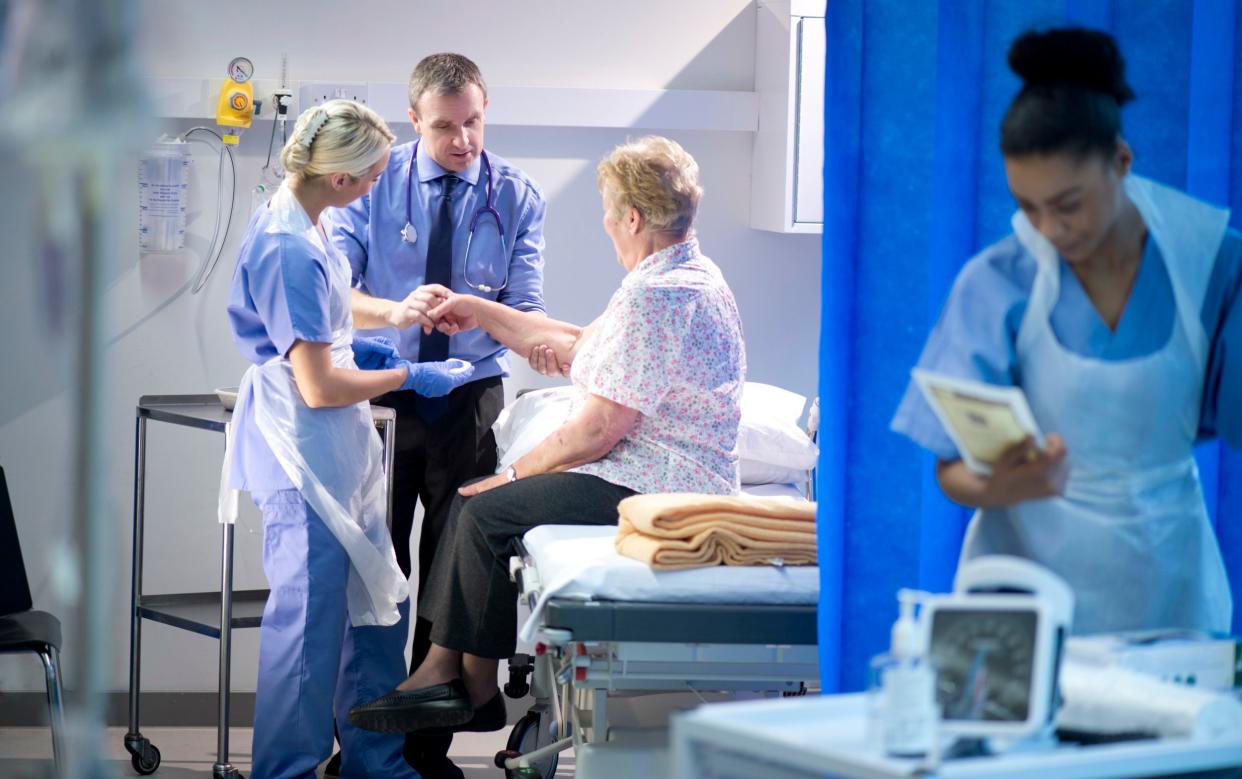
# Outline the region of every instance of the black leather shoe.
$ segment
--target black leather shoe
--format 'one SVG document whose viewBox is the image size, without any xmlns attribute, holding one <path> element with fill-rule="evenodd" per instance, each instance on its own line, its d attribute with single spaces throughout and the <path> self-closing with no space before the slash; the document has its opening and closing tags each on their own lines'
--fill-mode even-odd
<svg viewBox="0 0 1242 779">
<path fill-rule="evenodd" d="M 455 679 L 447 683 L 409 691 L 395 690 L 369 703 L 352 708 L 348 715 L 350 723 L 359 728 L 373 731 L 389 733 L 407 732 L 434 727 L 453 727 L 470 721 L 474 713 L 467 693 L 460 679 Z"/>
<path fill-rule="evenodd" d="M 503 729 L 507 723 L 507 713 L 502 694 L 498 692 L 494 697 L 474 712 L 470 720 L 460 725 L 448 727 L 438 727 L 423 729 L 418 732 L 428 735 L 432 734 L 462 732 L 490 732 Z"/>
</svg>

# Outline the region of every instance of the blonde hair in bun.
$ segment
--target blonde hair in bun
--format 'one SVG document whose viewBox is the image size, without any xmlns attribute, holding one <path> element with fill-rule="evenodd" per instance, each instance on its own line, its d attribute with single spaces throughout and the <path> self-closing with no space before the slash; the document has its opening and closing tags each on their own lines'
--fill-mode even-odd
<svg viewBox="0 0 1242 779">
<path fill-rule="evenodd" d="M 303 180 L 334 172 L 344 172 L 355 178 L 363 176 L 383 155 L 396 138 L 380 116 L 367 106 L 348 100 L 331 100 L 303 111 L 298 118 L 292 135 L 281 152 L 281 163 L 288 175 Z"/>
</svg>

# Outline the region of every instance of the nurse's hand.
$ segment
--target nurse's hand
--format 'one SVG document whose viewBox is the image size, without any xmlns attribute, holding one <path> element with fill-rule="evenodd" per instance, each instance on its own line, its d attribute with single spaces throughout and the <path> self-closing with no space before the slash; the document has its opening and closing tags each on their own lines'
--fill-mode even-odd
<svg viewBox="0 0 1242 779">
<path fill-rule="evenodd" d="M 469 380 L 474 371 L 474 364 L 458 359 L 451 359 L 446 361 L 416 363 L 402 360 L 400 364 L 408 370 L 408 377 L 399 389 L 412 390 L 426 397 L 437 397 L 446 395 Z"/>
<path fill-rule="evenodd" d="M 352 343 L 355 362 L 359 369 L 366 370 L 378 370 L 392 368 L 400 358 L 397 348 L 390 338 L 382 336 L 369 337 L 361 336 L 355 336 Z"/>
<path fill-rule="evenodd" d="M 960 459 L 938 461 L 936 471 L 938 483 L 949 498 L 960 505 L 983 509 L 1002 508 L 1026 501 L 1057 496 L 1063 492 L 1068 474 L 1069 465 L 1065 443 L 1059 435 L 1049 434 L 1041 452 L 1030 437 L 1006 451 L 993 466 L 992 475 L 986 476 L 972 470 Z"/>
<path fill-rule="evenodd" d="M 1025 501 L 1058 496 L 1063 493 L 1068 476 L 1069 465 L 1065 443 L 1058 434 L 1048 434 L 1042 451 L 1030 437 L 1005 451 L 993 467 L 993 472 L 987 480 L 984 499 L 993 506 L 1006 506 Z"/>
<path fill-rule="evenodd" d="M 388 318 L 391 325 L 400 329 L 405 329 L 416 325 L 422 327 L 427 334 L 436 327 L 436 321 L 428 314 L 439 304 L 453 294 L 450 290 L 438 284 L 422 285 L 409 293 L 403 301 L 394 302 Z"/>
<path fill-rule="evenodd" d="M 570 362 L 560 360 L 555 351 L 550 346 L 540 345 L 533 348 L 528 359 L 530 367 L 537 372 L 546 376 L 569 377 L 571 372 L 571 366 Z"/>
</svg>

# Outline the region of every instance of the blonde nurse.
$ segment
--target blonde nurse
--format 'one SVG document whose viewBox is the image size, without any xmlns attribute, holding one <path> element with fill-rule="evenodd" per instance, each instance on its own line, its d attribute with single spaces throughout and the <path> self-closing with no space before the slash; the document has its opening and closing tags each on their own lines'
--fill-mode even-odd
<svg viewBox="0 0 1242 779">
<path fill-rule="evenodd" d="M 262 620 L 253 748 L 253 779 L 310 779 L 331 753 L 337 717 L 343 756 L 342 775 L 354 777 L 417 777 L 401 756 L 401 738 L 356 730 L 344 718 L 350 707 L 386 691 L 405 677 L 403 634 L 392 628 L 408 605 L 407 581 L 399 570 L 385 523 L 386 493 L 380 467 L 380 447 L 367 400 L 395 389 L 412 389 L 429 396 L 445 395 L 470 377 L 471 367 L 462 362 L 412 363 L 402 360 L 389 342 L 353 337 L 349 264 L 327 239 L 319 217 L 328 206 L 344 206 L 367 193 L 386 166 L 393 135 L 372 109 L 339 99 L 303 112 L 281 158 L 287 177 L 271 202 L 252 217 L 233 274 L 228 314 L 237 348 L 252 363 L 241 383 L 231 439 L 230 486 L 251 492 L 264 517 L 263 563 L 271 591 Z"/>
</svg>

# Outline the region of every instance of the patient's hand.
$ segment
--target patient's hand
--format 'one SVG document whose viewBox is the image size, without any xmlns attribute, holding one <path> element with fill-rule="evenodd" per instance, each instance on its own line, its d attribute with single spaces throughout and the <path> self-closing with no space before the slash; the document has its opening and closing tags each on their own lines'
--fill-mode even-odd
<svg viewBox="0 0 1242 779">
<path fill-rule="evenodd" d="M 471 497 L 509 483 L 509 479 L 505 473 L 500 473 L 488 478 L 477 481 L 459 488 L 459 493 L 464 497 Z"/>
<path fill-rule="evenodd" d="M 542 375 L 549 376 L 569 377 L 571 372 L 571 362 L 559 359 L 554 349 L 545 345 L 540 345 L 533 348 L 528 358 L 529 365 L 534 370 Z"/>
<path fill-rule="evenodd" d="M 428 313 L 428 317 L 435 322 L 435 328 L 450 336 L 460 332 L 476 329 L 480 326 L 473 308 L 477 300 L 474 296 L 451 293 Z"/>
</svg>

